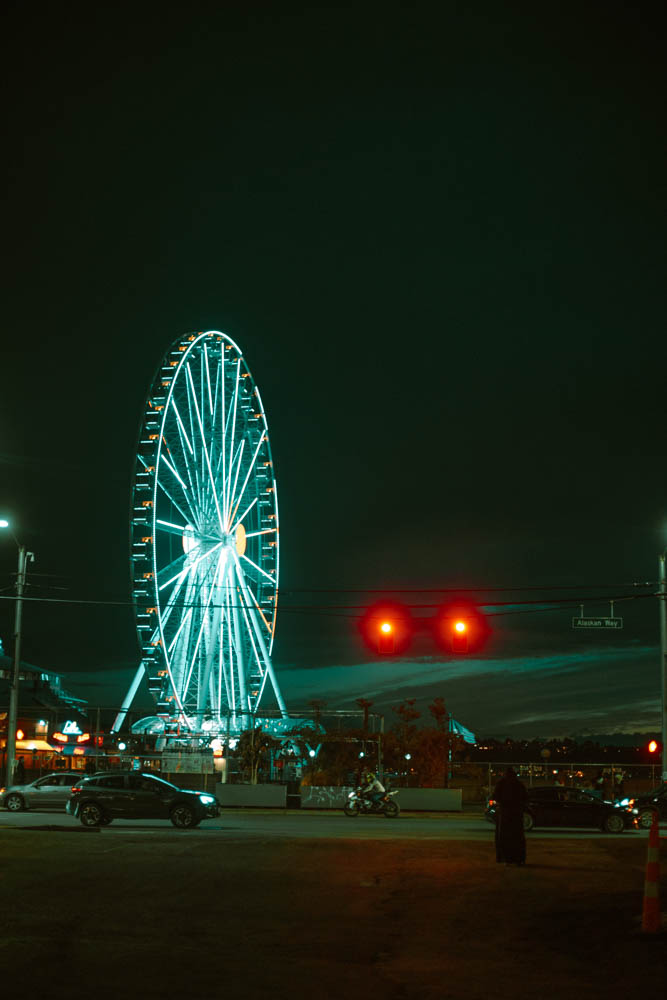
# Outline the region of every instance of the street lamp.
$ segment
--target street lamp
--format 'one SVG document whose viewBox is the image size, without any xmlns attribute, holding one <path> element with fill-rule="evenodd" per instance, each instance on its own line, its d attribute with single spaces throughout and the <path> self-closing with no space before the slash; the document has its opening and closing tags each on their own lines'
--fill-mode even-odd
<svg viewBox="0 0 667 1000">
<path fill-rule="evenodd" d="M 660 624 L 661 654 L 661 717 L 662 739 L 662 781 L 667 783 L 667 589 L 666 570 L 667 548 L 659 555 L 659 589 L 658 593 Z"/>
<path fill-rule="evenodd" d="M 27 552 L 26 547 L 18 542 L 7 519 L 0 519 L 0 529 L 8 529 L 18 547 L 18 568 L 16 586 L 15 624 L 14 631 L 14 658 L 13 669 L 10 685 L 10 691 L 6 751 L 6 784 L 8 788 L 13 782 L 13 776 L 16 752 L 16 734 L 18 717 L 21 644 L 21 630 L 23 595 L 25 584 L 27 560 L 34 561 L 34 554 Z"/>
</svg>

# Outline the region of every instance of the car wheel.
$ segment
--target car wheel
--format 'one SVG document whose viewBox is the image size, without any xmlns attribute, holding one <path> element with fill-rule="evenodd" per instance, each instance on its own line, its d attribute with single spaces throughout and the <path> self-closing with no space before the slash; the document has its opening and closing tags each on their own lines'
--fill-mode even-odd
<svg viewBox="0 0 667 1000">
<path fill-rule="evenodd" d="M 83 826 L 90 827 L 94 827 L 104 825 L 104 815 L 102 810 L 96 803 L 88 802 L 81 807 L 79 813 L 79 819 Z"/>
<path fill-rule="evenodd" d="M 198 820 L 192 808 L 186 805 L 178 805 L 171 811 L 170 818 L 172 823 L 175 827 L 183 829 L 190 829 L 197 825 Z"/>
<path fill-rule="evenodd" d="M 525 832 L 532 830 L 534 826 L 534 818 L 530 813 L 524 812 L 523 817 L 523 828 Z"/>
<path fill-rule="evenodd" d="M 14 812 L 23 811 L 25 808 L 25 803 L 23 797 L 15 792 L 7 796 L 5 800 L 5 806 L 8 811 Z"/>
<path fill-rule="evenodd" d="M 612 813 L 605 818 L 603 828 L 606 832 L 614 834 L 619 834 L 623 832 L 625 828 L 625 824 L 622 816 L 617 814 Z"/>
<path fill-rule="evenodd" d="M 638 824 L 641 829 L 649 829 L 651 828 L 654 811 L 649 808 L 640 811 L 638 818 Z"/>
</svg>

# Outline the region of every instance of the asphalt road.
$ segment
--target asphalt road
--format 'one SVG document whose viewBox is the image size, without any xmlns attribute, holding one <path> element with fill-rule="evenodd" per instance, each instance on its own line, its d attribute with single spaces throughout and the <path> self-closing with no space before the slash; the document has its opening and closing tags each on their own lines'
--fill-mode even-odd
<svg viewBox="0 0 667 1000">
<path fill-rule="evenodd" d="M 198 829 L 188 832 L 189 836 L 225 835 L 264 838 L 278 838 L 390 840 L 492 840 L 494 827 L 484 819 L 482 813 L 423 814 L 405 813 L 395 820 L 379 816 L 349 818 L 338 812 L 321 811 L 233 810 L 225 809 L 218 818 L 204 821 Z M 33 828 L 46 825 L 80 829 L 80 822 L 63 811 L 40 812 L 28 811 L 12 813 L 0 809 L 0 828 Z M 592 828 L 583 830 L 573 829 L 536 830 L 528 834 L 529 839 L 537 837 L 559 839 L 621 838 L 626 839 L 648 837 L 645 831 L 630 830 L 620 835 L 611 835 Z M 141 831 L 147 832 L 173 829 L 169 821 L 153 820 L 117 820 L 103 829 L 105 836 Z M 663 824 L 663 836 L 667 824 Z"/>
</svg>

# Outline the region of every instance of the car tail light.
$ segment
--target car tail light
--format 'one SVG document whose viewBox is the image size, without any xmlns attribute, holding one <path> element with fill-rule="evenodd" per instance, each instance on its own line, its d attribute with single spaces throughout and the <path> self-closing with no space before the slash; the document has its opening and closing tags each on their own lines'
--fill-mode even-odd
<svg viewBox="0 0 667 1000">
<path fill-rule="evenodd" d="M 79 786 L 74 786 L 70 789 L 72 794 L 81 792 L 82 790 L 83 789 Z"/>
</svg>

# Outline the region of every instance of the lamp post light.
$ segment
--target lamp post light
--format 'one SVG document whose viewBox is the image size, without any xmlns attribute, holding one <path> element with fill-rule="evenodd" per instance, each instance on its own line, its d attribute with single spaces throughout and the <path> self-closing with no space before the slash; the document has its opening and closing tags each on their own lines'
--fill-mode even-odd
<svg viewBox="0 0 667 1000">
<path fill-rule="evenodd" d="M 14 633 L 14 659 L 12 675 L 10 683 L 10 692 L 6 750 L 6 784 L 8 788 L 13 782 L 13 776 L 16 754 L 16 736 L 18 717 L 21 652 L 21 632 L 23 596 L 26 576 L 26 569 L 28 558 L 34 562 L 34 554 L 27 552 L 26 547 L 17 541 L 7 520 L 0 518 L 0 527 L 9 530 L 18 548 L 18 566 L 16 586 L 15 622 Z"/>
</svg>

